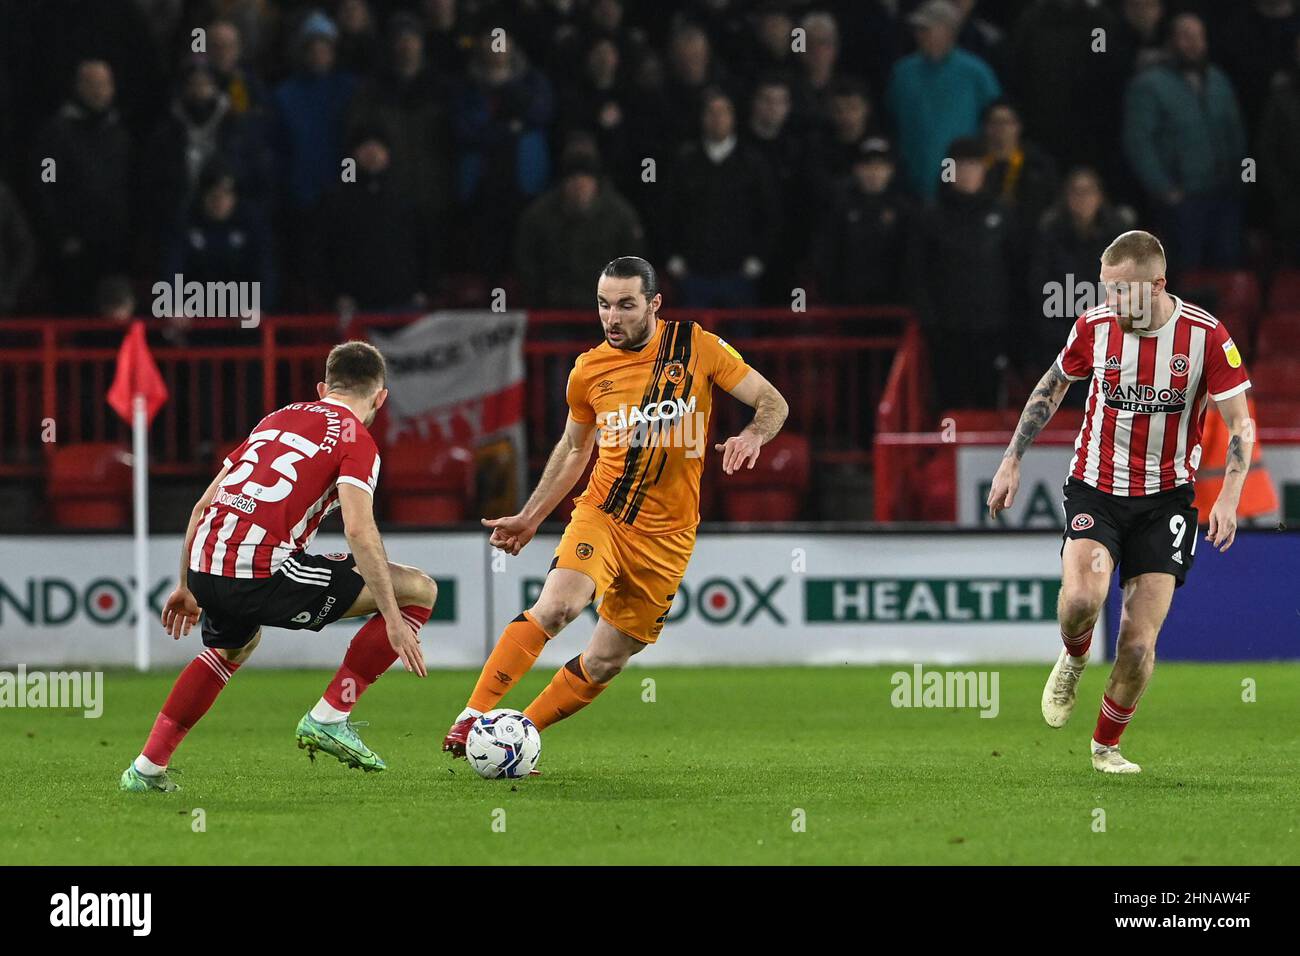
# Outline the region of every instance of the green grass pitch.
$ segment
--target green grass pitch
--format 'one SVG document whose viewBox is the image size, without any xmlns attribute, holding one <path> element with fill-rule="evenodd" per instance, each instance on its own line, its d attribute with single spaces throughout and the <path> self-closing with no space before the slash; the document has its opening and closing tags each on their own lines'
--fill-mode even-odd
<svg viewBox="0 0 1300 956">
<path fill-rule="evenodd" d="M 434 672 L 425 682 L 394 671 L 367 694 L 356 712 L 364 737 L 390 764 L 387 773 L 364 775 L 325 758 L 312 765 L 292 740 L 296 720 L 318 697 L 329 675 L 323 672 L 257 670 L 255 661 L 237 676 L 176 756 L 181 793 L 120 794 L 116 777 L 136 753 L 175 675 L 109 672 L 102 718 L 55 710 L 0 710 L 4 759 L 0 805 L 0 863 L 51 864 L 1149 864 L 1294 864 L 1300 862 L 1300 811 L 1295 794 L 1300 755 L 1300 668 L 1285 664 L 1161 665 L 1124 741 L 1125 751 L 1145 769 L 1136 777 L 1103 777 L 1089 767 L 1088 743 L 1107 667 L 1087 671 L 1074 721 L 1061 731 L 1043 725 L 1038 702 L 1048 666 L 999 666 L 1000 715 L 985 720 L 974 710 L 893 708 L 889 675 L 906 667 L 635 669 L 625 674 L 587 711 L 545 732 L 540 779 L 486 782 L 439 751 L 441 735 L 473 683 L 468 672 Z M 549 669 L 529 676 L 505 702 L 521 709 L 550 676 Z M 1244 678 L 1256 681 L 1258 702 L 1241 701 Z M 642 700 L 646 677 L 654 678 L 654 703 Z M 195 808 L 203 810 L 205 832 L 194 832 Z M 804 832 L 795 832 L 796 809 L 806 813 Z M 1105 832 L 1096 832 L 1097 808 L 1105 812 Z"/>
</svg>

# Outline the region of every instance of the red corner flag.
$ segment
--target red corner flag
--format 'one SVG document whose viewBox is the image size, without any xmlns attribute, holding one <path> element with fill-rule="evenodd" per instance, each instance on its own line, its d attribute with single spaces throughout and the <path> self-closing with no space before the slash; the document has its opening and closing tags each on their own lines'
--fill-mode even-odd
<svg viewBox="0 0 1300 956">
<path fill-rule="evenodd" d="M 115 376 L 107 395 L 108 403 L 120 417 L 130 424 L 133 419 L 133 397 L 138 394 L 143 395 L 146 403 L 147 419 L 149 423 L 168 398 L 168 391 L 150 352 L 145 337 L 144 322 L 134 321 L 128 332 L 119 351 Z"/>
</svg>

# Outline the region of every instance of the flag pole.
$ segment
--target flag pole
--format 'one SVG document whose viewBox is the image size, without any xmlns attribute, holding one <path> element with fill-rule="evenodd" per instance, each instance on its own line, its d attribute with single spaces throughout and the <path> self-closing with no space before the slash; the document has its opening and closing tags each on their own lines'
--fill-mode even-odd
<svg viewBox="0 0 1300 956">
<path fill-rule="evenodd" d="M 146 396 L 137 392 L 133 397 L 133 422 L 134 548 L 136 592 L 135 599 L 136 612 L 135 665 L 137 671 L 148 671 L 150 661 L 149 640 L 150 608 L 148 602 L 148 503 L 147 491 L 148 477 L 147 442 L 148 422 Z"/>
</svg>

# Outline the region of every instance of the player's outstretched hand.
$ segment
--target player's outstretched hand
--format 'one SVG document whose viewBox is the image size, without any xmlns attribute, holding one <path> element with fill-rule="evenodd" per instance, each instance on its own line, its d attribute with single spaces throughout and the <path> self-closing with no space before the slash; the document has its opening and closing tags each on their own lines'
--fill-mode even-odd
<svg viewBox="0 0 1300 956">
<path fill-rule="evenodd" d="M 715 450 L 723 453 L 722 464 L 724 473 L 729 475 L 744 467 L 753 468 L 759 457 L 762 444 L 758 437 L 747 432 L 728 438 L 725 443 L 715 445 Z"/>
<path fill-rule="evenodd" d="M 519 514 L 495 519 L 482 518 L 481 522 L 484 527 L 491 528 L 490 544 L 494 547 L 516 556 L 533 537 L 537 528 Z"/>
<path fill-rule="evenodd" d="M 175 640 L 188 635 L 194 624 L 198 622 L 201 610 L 191 591 L 185 587 L 178 587 L 169 596 L 163 608 L 161 618 L 165 631 Z"/>
<path fill-rule="evenodd" d="M 988 511 L 991 518 L 996 518 L 1001 511 L 1011 507 L 1019 485 L 1020 478 L 1019 463 L 1016 459 L 1008 457 L 1003 460 L 994 476 L 987 501 Z"/>
<path fill-rule="evenodd" d="M 1236 507 L 1217 499 L 1211 511 L 1206 539 L 1221 552 L 1226 552 L 1235 539 L 1237 524 Z"/>
<path fill-rule="evenodd" d="M 427 677 L 427 671 L 416 631 L 400 617 L 396 622 L 386 622 L 388 638 L 392 647 L 399 657 L 407 671 L 412 672 L 421 677 Z"/>
</svg>

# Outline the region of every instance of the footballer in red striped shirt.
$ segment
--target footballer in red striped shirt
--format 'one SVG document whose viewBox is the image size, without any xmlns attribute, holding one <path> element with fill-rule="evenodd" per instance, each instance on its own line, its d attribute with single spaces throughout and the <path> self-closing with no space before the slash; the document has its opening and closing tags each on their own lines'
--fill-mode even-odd
<svg viewBox="0 0 1300 956">
<path fill-rule="evenodd" d="M 1183 583 L 1194 558 L 1198 531 L 1193 486 L 1200 461 L 1202 428 L 1211 403 L 1230 434 L 1223 487 L 1212 509 L 1206 541 L 1225 551 L 1235 540 L 1237 507 L 1255 439 L 1246 396 L 1251 383 L 1241 355 L 1228 330 L 1214 315 L 1168 291 L 1164 250 L 1156 236 L 1136 229 L 1118 236 L 1102 254 L 1100 277 L 1107 301 L 1078 317 L 1060 354 L 1036 386 L 992 484 L 987 506 L 992 517 L 1011 505 L 1019 485 L 1019 464 L 1025 450 L 1055 413 L 1071 383 L 1087 380 L 1089 392 L 1064 491 L 1065 528 L 1058 614 L 1063 647 L 1042 694 L 1042 713 L 1049 726 L 1063 727 L 1074 710 L 1078 681 L 1087 663 L 1094 627 L 1117 568 L 1124 602 L 1114 665 L 1102 700 L 1091 747 L 1094 768 L 1108 773 L 1136 773 L 1141 768 L 1120 753 L 1119 741 L 1153 673 L 1155 644 L 1176 588 Z"/>
<path fill-rule="evenodd" d="M 372 345 L 350 341 L 331 349 L 316 400 L 292 403 L 267 415 L 230 455 L 193 510 L 184 542 L 178 586 L 165 602 L 161 623 L 174 640 L 186 636 L 200 619 L 204 651 L 181 673 L 157 718 L 142 752 L 121 775 L 120 788 L 132 792 L 177 790 L 166 770 L 173 752 L 259 643 L 263 626 L 316 630 L 342 618 L 370 616 L 354 637 L 338 671 L 317 704 L 300 719 L 296 731 L 298 746 L 312 757 L 321 750 L 349 766 L 369 771 L 385 770 L 384 761 L 361 740 L 349 718 L 357 698 L 400 658 L 407 670 L 426 676 L 418 634 L 437 600 L 435 583 L 421 570 L 389 562 L 374 519 L 372 503 L 380 471 L 379 451 L 368 429 L 387 397 L 385 359 Z M 326 515 L 339 508 L 352 553 L 308 554 L 306 550 Z"/>
</svg>

